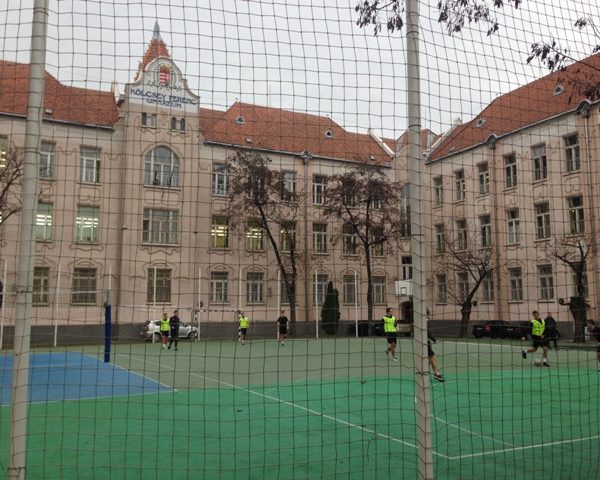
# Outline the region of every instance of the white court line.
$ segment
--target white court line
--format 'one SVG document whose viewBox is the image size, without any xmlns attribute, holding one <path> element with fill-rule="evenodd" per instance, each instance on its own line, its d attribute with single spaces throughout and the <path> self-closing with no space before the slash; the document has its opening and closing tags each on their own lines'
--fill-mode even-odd
<svg viewBox="0 0 600 480">
<path fill-rule="evenodd" d="M 554 441 L 555 442 L 546 442 L 537 444 L 518 447 L 507 448 L 505 449 L 488 451 L 484 452 L 448 457 L 449 460 L 460 460 L 485 456 L 526 450 L 543 447 L 588 441 L 600 438 L 600 435 L 593 435 L 595 436 L 583 437 L 574 439 Z"/>
<path fill-rule="evenodd" d="M 444 420 L 435 416 L 432 416 L 433 419 L 449 426 L 457 429 L 466 433 L 499 443 L 505 445 L 514 446 L 514 444 L 507 442 L 473 431 L 460 426 L 453 423 L 447 422 Z"/>
<path fill-rule="evenodd" d="M 368 433 L 372 434 L 378 437 L 395 442 L 414 449 L 418 449 L 416 445 L 394 437 L 373 430 L 323 413 L 276 397 L 255 391 L 226 382 L 201 375 L 200 374 L 190 373 L 190 375 L 215 383 L 223 385 L 274 401 L 306 412 L 362 431 Z M 447 455 L 433 451 L 433 454 L 446 459 L 451 459 Z M 146 362 L 155 365 L 160 365 L 151 361 Z M 145 359 L 141 359 L 137 357 L 138 360 L 145 361 Z M 130 358 L 136 358 L 134 355 Z M 176 369 L 172 367 L 166 367 L 169 368 Z"/>
</svg>

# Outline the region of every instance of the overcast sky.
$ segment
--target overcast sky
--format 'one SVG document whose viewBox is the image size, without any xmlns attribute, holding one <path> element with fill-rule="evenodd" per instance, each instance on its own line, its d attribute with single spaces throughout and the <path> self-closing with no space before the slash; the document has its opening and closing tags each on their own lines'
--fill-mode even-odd
<svg viewBox="0 0 600 480">
<path fill-rule="evenodd" d="M 405 53 L 403 32 L 391 35 L 384 31 L 374 37 L 372 26 L 362 30 L 356 26 L 355 0 L 49 0 L 50 7 L 47 70 L 65 84 L 107 90 L 115 80 L 123 91 L 124 83 L 131 82 L 152 35 L 154 23 L 158 20 L 162 37 L 185 76 L 192 91 L 200 95 L 202 107 L 225 109 L 236 100 L 305 112 L 331 116 L 334 121 L 350 130 L 364 132 L 368 127 L 387 137 L 398 137 L 406 126 Z M 437 0 L 428 0 L 420 3 L 423 125 L 437 132 L 446 130 L 454 118 L 470 119 L 496 97 L 547 73 L 539 64 L 527 65 L 526 59 L 531 43 L 554 36 L 569 46 L 578 59 L 590 55 L 594 40 L 571 28 L 576 19 L 584 14 L 600 18 L 597 0 L 524 0 L 518 11 L 510 7 L 499 13 L 501 31 L 489 38 L 479 27 L 465 29 L 461 34 L 449 37 L 437 21 Z M 0 52 L 3 59 L 27 62 L 33 0 L 1 0 L 0 11 Z"/>
</svg>

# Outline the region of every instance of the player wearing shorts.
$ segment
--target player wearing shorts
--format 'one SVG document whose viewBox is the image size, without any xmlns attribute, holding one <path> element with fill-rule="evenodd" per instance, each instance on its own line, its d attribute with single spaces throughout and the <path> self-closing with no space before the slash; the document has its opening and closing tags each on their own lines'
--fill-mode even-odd
<svg viewBox="0 0 600 480">
<path fill-rule="evenodd" d="M 550 367 L 547 355 L 549 350 L 548 345 L 548 340 L 544 337 L 545 329 L 545 321 L 539 315 L 538 311 L 532 311 L 533 318 L 531 320 L 531 327 L 532 347 L 522 350 L 522 357 L 526 359 L 528 353 L 532 353 L 537 351 L 539 347 L 542 347 L 543 353 L 542 363 L 545 367 Z"/>
<path fill-rule="evenodd" d="M 277 338 L 281 343 L 281 345 L 285 345 L 285 339 L 287 338 L 288 332 L 289 322 L 284 310 L 281 310 L 280 315 L 276 322 L 277 334 Z"/>
<path fill-rule="evenodd" d="M 249 327 L 249 319 L 244 314 L 244 312 L 240 311 L 239 314 L 239 340 L 243 346 L 245 344 L 246 334 L 247 336 L 247 331 Z"/>
<path fill-rule="evenodd" d="M 393 361 L 398 361 L 396 356 L 397 336 L 397 322 L 395 317 L 392 312 L 394 312 L 392 308 L 388 307 L 385 314 L 382 319 L 384 324 L 384 332 L 386 336 L 388 345 L 386 350 L 386 354 L 391 353 Z"/>
<path fill-rule="evenodd" d="M 170 328 L 169 324 L 169 320 L 167 312 L 164 312 L 162 317 L 160 321 L 160 330 L 162 338 L 162 347 L 163 349 L 167 349 L 167 344 L 169 336 Z"/>
</svg>

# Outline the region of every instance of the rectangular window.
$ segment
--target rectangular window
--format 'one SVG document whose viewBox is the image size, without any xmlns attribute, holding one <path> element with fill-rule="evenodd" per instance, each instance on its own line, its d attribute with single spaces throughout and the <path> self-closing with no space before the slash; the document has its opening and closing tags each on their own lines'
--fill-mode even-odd
<svg viewBox="0 0 600 480">
<path fill-rule="evenodd" d="M 100 150 L 95 148 L 90 148 L 82 147 L 80 154 L 80 181 L 83 183 L 100 183 Z"/>
<path fill-rule="evenodd" d="M 228 302 L 228 272 L 214 271 L 216 272 L 211 272 L 210 289 L 210 299 L 211 303 L 224 303 Z"/>
<path fill-rule="evenodd" d="M 433 180 L 434 202 L 435 205 L 442 205 L 443 201 L 443 181 L 442 177 L 435 177 Z"/>
<path fill-rule="evenodd" d="M 552 300 L 554 296 L 553 274 L 551 265 L 545 265 L 541 266 L 538 266 L 538 271 L 540 294 L 540 300 Z"/>
<path fill-rule="evenodd" d="M 410 256 L 402 256 L 401 261 L 402 267 L 401 274 L 402 276 L 402 280 L 408 280 L 412 279 L 413 272 L 412 261 L 412 257 Z"/>
<path fill-rule="evenodd" d="M 386 295 L 386 278 L 383 276 L 372 276 L 373 292 L 373 303 L 378 305 L 382 305 L 386 304 L 387 300 Z"/>
<path fill-rule="evenodd" d="M 493 279 L 492 272 L 488 272 L 486 276 L 482 279 L 482 286 L 483 302 L 494 302 L 494 283 Z"/>
<path fill-rule="evenodd" d="M 248 305 L 255 304 L 260 304 L 264 302 L 263 297 L 263 292 L 264 288 L 263 283 L 263 273 L 259 272 L 251 272 L 247 273 L 246 282 L 246 302 Z"/>
<path fill-rule="evenodd" d="M 142 126 L 148 126 L 146 127 L 156 128 L 157 122 L 157 115 L 155 114 L 149 114 L 145 112 L 142 112 L 141 116 L 141 120 Z"/>
<path fill-rule="evenodd" d="M 288 171 L 283 173 L 283 179 L 284 183 L 282 195 L 282 200 L 287 201 L 296 201 L 296 177 L 295 172 Z"/>
<path fill-rule="evenodd" d="M 55 144 L 50 142 L 45 142 L 41 142 L 39 165 L 39 178 L 44 179 L 51 179 L 53 175 L 55 151 Z"/>
<path fill-rule="evenodd" d="M 568 199 L 570 234 L 574 235 L 583 234 L 585 230 L 584 218 L 583 201 L 583 196 L 577 197 L 572 197 Z"/>
<path fill-rule="evenodd" d="M 212 191 L 214 195 L 220 196 L 224 196 L 228 195 L 229 191 L 229 175 L 228 166 L 223 164 L 213 164 L 212 183 Z"/>
<path fill-rule="evenodd" d="M 479 194 L 484 195 L 489 194 L 490 176 L 487 162 L 479 164 L 477 167 L 478 168 L 479 190 Z"/>
<path fill-rule="evenodd" d="M 356 284 L 355 279 L 356 281 L 355 275 L 343 275 L 343 303 L 348 305 L 352 305 L 356 304 L 357 300 L 357 291 Z"/>
<path fill-rule="evenodd" d="M 313 196 L 313 204 L 320 205 L 324 203 L 325 199 L 326 177 L 321 175 L 314 175 L 313 178 L 312 190 Z"/>
<path fill-rule="evenodd" d="M 547 178 L 548 174 L 547 167 L 546 144 L 542 144 L 532 147 L 533 169 L 533 173 L 534 181 L 539 181 Z"/>
<path fill-rule="evenodd" d="M 536 237 L 538 240 L 542 240 L 550 238 L 551 233 L 550 220 L 549 203 L 548 202 L 535 205 L 536 225 Z"/>
<path fill-rule="evenodd" d="M 280 284 L 280 300 L 281 304 L 289 305 L 290 304 L 286 288 L 285 281 L 281 275 Z"/>
<path fill-rule="evenodd" d="M 99 225 L 99 207 L 79 206 L 76 219 L 76 236 L 75 241 L 81 243 L 98 243 Z"/>
<path fill-rule="evenodd" d="M 37 209 L 36 220 L 36 241 L 49 241 L 52 239 L 52 235 L 53 205 L 46 203 L 38 203 Z"/>
<path fill-rule="evenodd" d="M 144 158 L 144 185 L 148 186 L 169 187 L 179 187 L 179 158 L 172 150 L 164 146 L 158 146 L 147 153 Z"/>
<path fill-rule="evenodd" d="M 147 303 L 171 303 L 171 269 L 148 268 L 147 298 Z"/>
<path fill-rule="evenodd" d="M 445 235 L 445 229 L 443 224 L 437 224 L 439 225 L 435 225 L 436 243 L 436 252 L 439 253 L 444 253 L 446 244 Z"/>
<path fill-rule="evenodd" d="M 480 223 L 481 245 L 484 248 L 491 247 L 492 243 L 491 219 L 491 215 L 484 215 L 480 217 Z"/>
<path fill-rule="evenodd" d="M 352 224 L 344 224 L 342 228 L 343 228 L 343 255 L 356 255 L 357 251 L 357 235 Z"/>
<path fill-rule="evenodd" d="M 8 141 L 8 137 L 3 135 L 0 135 L 0 170 L 6 167 L 8 156 L 8 149 L 9 145 Z"/>
<path fill-rule="evenodd" d="M 505 181 L 505 188 L 513 188 L 517 186 L 517 167 L 516 156 L 514 153 L 504 156 Z"/>
<path fill-rule="evenodd" d="M 381 192 L 377 191 L 371 191 L 370 194 L 369 205 L 372 210 L 381 210 L 383 207 L 383 200 L 381 194 Z M 403 209 L 404 204 L 408 201 L 408 198 L 405 198 L 404 187 L 402 187 L 400 191 L 400 195 L 401 207 L 399 208 Z"/>
<path fill-rule="evenodd" d="M 295 251 L 296 227 L 294 222 L 282 222 L 280 230 L 280 244 L 282 252 L 290 252 Z"/>
<path fill-rule="evenodd" d="M 357 202 L 356 195 L 356 186 L 354 182 L 347 179 L 342 183 L 342 202 L 345 207 L 355 207 Z"/>
<path fill-rule="evenodd" d="M 515 244 L 520 242 L 520 230 L 519 209 L 512 209 L 507 211 L 507 224 L 508 240 L 507 238 L 509 244 Z"/>
<path fill-rule="evenodd" d="M 457 279 L 458 297 L 461 302 L 465 302 L 470 292 L 469 281 L 469 276 L 467 272 L 457 272 Z"/>
<path fill-rule="evenodd" d="M 246 246 L 247 250 L 252 251 L 264 251 L 264 231 L 262 227 L 258 221 L 250 221 L 247 223 L 246 236 Z"/>
<path fill-rule="evenodd" d="M 522 271 L 520 267 L 516 268 L 510 268 L 509 271 L 510 297 L 510 301 L 523 301 L 523 290 L 522 275 Z"/>
<path fill-rule="evenodd" d="M 173 210 L 161 210 L 144 208 L 143 216 L 142 243 L 163 244 L 178 244 L 178 212 Z"/>
<path fill-rule="evenodd" d="M 75 268 L 73 272 L 72 287 L 72 292 L 71 303 L 74 305 L 91 305 L 96 303 L 96 268 Z"/>
<path fill-rule="evenodd" d="M 385 255 L 385 243 L 383 239 L 383 227 L 372 227 L 371 232 L 371 251 L 373 256 L 380 256 L 380 257 Z"/>
<path fill-rule="evenodd" d="M 461 220 L 456 220 L 457 246 L 457 250 L 466 250 L 468 246 L 468 240 L 467 223 L 465 219 Z"/>
<path fill-rule="evenodd" d="M 313 253 L 327 253 L 327 224 L 317 223 L 313 223 Z"/>
<path fill-rule="evenodd" d="M 447 278 L 445 274 L 437 274 L 436 277 L 436 299 L 437 303 L 447 303 Z"/>
<path fill-rule="evenodd" d="M 49 304 L 49 267 L 34 267 L 33 286 L 33 294 L 32 301 L 33 305 L 44 305 Z"/>
<path fill-rule="evenodd" d="M 580 169 L 580 148 L 578 140 L 578 135 L 574 134 L 564 138 L 565 145 L 566 161 L 566 168 L 567 172 L 571 172 L 576 171 Z"/>
<path fill-rule="evenodd" d="M 218 249 L 225 249 L 229 248 L 228 240 L 229 234 L 228 220 L 226 217 L 215 216 L 212 217 L 211 234 L 211 247 Z"/>
<path fill-rule="evenodd" d="M 460 170 L 455 172 L 455 201 L 463 201 L 466 196 L 466 190 L 465 177 L 464 170 Z"/>
<path fill-rule="evenodd" d="M 322 306 L 324 303 L 326 295 L 326 291 L 328 282 L 328 275 L 324 274 L 317 274 L 315 279 L 313 275 L 313 282 L 317 281 L 316 284 L 313 284 L 313 289 L 314 301 L 316 306 Z"/>
</svg>

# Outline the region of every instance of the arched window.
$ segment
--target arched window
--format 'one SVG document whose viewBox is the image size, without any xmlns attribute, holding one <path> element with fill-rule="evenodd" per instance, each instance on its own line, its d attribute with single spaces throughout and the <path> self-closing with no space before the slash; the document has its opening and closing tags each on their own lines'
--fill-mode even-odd
<svg viewBox="0 0 600 480">
<path fill-rule="evenodd" d="M 186 123 L 184 118 L 183 117 L 180 121 L 180 131 L 185 132 L 186 128 Z"/>
<path fill-rule="evenodd" d="M 172 117 L 171 120 L 171 130 L 177 130 L 178 123 L 178 119 L 176 117 Z"/>
<path fill-rule="evenodd" d="M 179 159 L 168 147 L 160 146 L 155 148 L 146 154 L 144 164 L 144 185 L 151 185 L 165 187 L 179 187 Z"/>
</svg>

